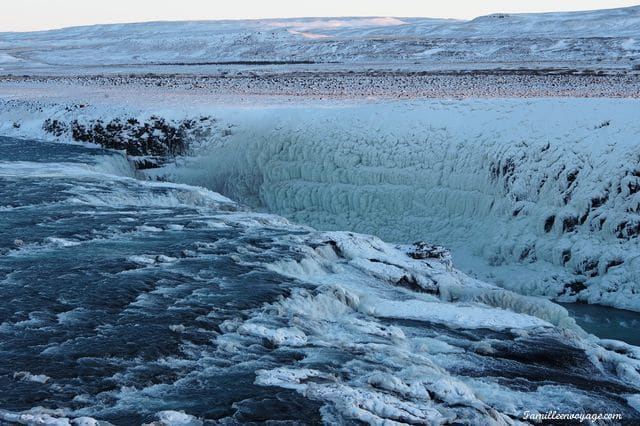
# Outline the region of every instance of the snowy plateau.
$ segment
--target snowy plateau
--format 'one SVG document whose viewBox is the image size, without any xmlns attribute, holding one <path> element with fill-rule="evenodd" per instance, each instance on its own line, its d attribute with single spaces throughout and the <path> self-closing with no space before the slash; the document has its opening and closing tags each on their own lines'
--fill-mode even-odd
<svg viewBox="0 0 640 426">
<path fill-rule="evenodd" d="M 249 21 L 163 22 L 91 26 L 30 33 L 0 33 L 0 300 L 0 424 L 55 425 L 151 424 L 156 425 L 254 424 L 269 421 L 296 424 L 530 424 L 524 413 L 616 413 L 618 422 L 598 420 L 592 424 L 637 424 L 640 418 L 640 351 L 637 334 L 640 318 L 640 14 L 639 6 L 601 11 L 536 14 L 497 14 L 466 21 L 410 18 L 313 18 Z M 606 331 L 600 308 L 617 332 Z M 578 309 L 594 310 L 577 319 Z"/>
</svg>

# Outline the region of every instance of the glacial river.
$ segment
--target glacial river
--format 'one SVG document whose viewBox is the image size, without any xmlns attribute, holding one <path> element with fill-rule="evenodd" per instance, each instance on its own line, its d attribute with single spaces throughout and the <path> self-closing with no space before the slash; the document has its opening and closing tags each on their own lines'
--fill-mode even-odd
<svg viewBox="0 0 640 426">
<path fill-rule="evenodd" d="M 277 216 L 250 212 L 218 194 L 194 186 L 139 180 L 121 154 L 77 146 L 0 138 L 0 423 L 91 417 L 121 426 L 183 416 L 195 424 L 232 424 L 284 420 L 299 424 L 335 423 L 352 424 L 392 421 L 417 424 L 506 422 L 523 417 L 524 410 L 619 414 L 626 419 L 638 418 L 634 405 L 640 388 L 631 372 L 639 362 L 631 345 L 609 346 L 584 333 L 548 303 L 539 313 L 526 312 L 526 303 L 500 303 L 520 297 L 470 280 L 438 263 L 414 260 L 374 238 L 345 233 L 324 233 L 293 224 Z M 637 315 L 615 322 L 601 336 L 625 339 L 637 324 Z M 588 328 L 587 316 L 597 323 L 599 316 L 585 307 L 569 307 L 586 329 L 598 333 L 603 328 Z M 508 306 L 520 306 L 520 313 L 507 310 Z M 469 287 L 475 296 L 463 299 Z"/>
</svg>

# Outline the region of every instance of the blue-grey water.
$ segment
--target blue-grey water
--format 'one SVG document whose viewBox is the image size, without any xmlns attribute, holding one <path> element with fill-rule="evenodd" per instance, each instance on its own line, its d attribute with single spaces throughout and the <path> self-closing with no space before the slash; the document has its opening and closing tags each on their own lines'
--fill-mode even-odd
<svg viewBox="0 0 640 426">
<path fill-rule="evenodd" d="M 579 325 L 585 330 L 595 335 L 604 339 L 611 339 L 623 341 L 636 346 L 640 346 L 640 313 L 631 311 L 622 310 L 604 306 L 574 303 L 562 303 L 561 305 L 565 307 L 576 320 Z"/>
<path fill-rule="evenodd" d="M 59 409 L 67 416 L 91 416 L 120 426 L 154 421 L 157 411 L 181 410 L 209 421 L 231 424 L 277 421 L 310 424 L 337 421 L 360 424 L 342 401 L 366 407 L 367 392 L 355 403 L 358 389 L 377 390 L 360 379 L 373 371 L 403 378 L 407 368 L 437 368 L 473 387 L 481 383 L 501 388 L 485 393 L 484 401 L 500 400 L 500 392 L 530 392 L 540 410 L 561 404 L 550 392 L 547 400 L 534 395 L 540 386 L 555 385 L 566 395 L 580 395 L 581 410 L 632 413 L 621 394 L 639 393 L 638 388 L 618 380 L 612 371 L 595 367 L 578 345 L 568 344 L 564 333 L 550 328 L 530 336 L 505 331 L 467 330 L 408 319 L 375 320 L 360 312 L 348 312 L 349 319 L 304 317 L 304 309 L 292 317 L 279 303 L 288 299 L 317 300 L 328 293 L 260 266 L 270 262 L 301 257 L 300 250 L 286 242 L 294 236 L 302 237 L 313 231 L 248 212 L 206 190 L 180 185 L 137 180 L 121 154 L 77 146 L 0 138 L 0 409 L 18 413 L 36 407 Z M 284 367 L 314 369 L 342 384 L 321 402 L 322 392 L 308 398 L 294 386 L 270 386 L 256 381 L 256 372 Z M 277 344 L 278 340 L 260 336 L 261 330 L 220 338 L 240 323 L 258 315 L 265 326 L 288 331 L 293 323 L 310 337 L 298 344 Z M 466 402 L 442 402 L 435 393 L 425 398 L 454 422 L 469 416 L 486 416 L 489 409 Z M 435 355 L 428 359 L 411 354 L 416 350 L 401 343 L 412 339 L 429 342 Z M 392 420 L 420 423 L 417 412 L 401 414 L 385 409 Z M 397 409 L 396 399 L 414 398 L 388 388 L 384 402 Z M 397 290 L 405 299 L 408 289 Z"/>
<path fill-rule="evenodd" d="M 37 406 L 78 408 L 92 406 L 92 414 L 119 424 L 140 424 L 159 409 L 174 407 L 215 419 L 231 415 L 239 421 L 260 421 L 266 418 L 318 420 L 318 404 L 287 390 L 254 386 L 254 371 L 234 366 L 240 359 L 207 359 L 210 368 L 224 369 L 224 374 L 189 377 L 194 365 L 170 360 L 180 354 L 192 359 L 219 333 L 219 323 L 274 299 L 288 290 L 286 280 L 272 273 L 251 269 L 230 258 L 240 245 L 269 245 L 270 256 L 285 255 L 288 249 L 272 243 L 281 231 L 262 228 L 253 232 L 232 227 L 210 228 L 206 220 L 213 220 L 197 208 L 176 202 L 181 196 L 190 197 L 189 192 L 161 186 L 155 188 L 130 179 L 111 179 L 108 175 L 83 171 L 83 167 L 100 169 L 98 163 L 120 155 L 83 147 L 1 139 L 0 196 L 0 365 L 0 408 L 21 411 Z M 261 359 L 265 366 L 296 354 L 283 351 L 276 354 L 262 345 L 251 346 L 240 358 Z M 155 384 L 159 388 L 117 407 L 123 388 L 152 388 Z M 50 377 L 44 385 L 35 381 L 16 380 L 15 373 L 24 371 Z M 185 326 L 184 332 L 172 331 L 171 326 Z M 212 202 L 210 214 L 220 213 Z M 174 386 L 163 388 L 162 384 L 178 382 Z M 130 256 L 144 256 L 140 262 Z"/>
</svg>

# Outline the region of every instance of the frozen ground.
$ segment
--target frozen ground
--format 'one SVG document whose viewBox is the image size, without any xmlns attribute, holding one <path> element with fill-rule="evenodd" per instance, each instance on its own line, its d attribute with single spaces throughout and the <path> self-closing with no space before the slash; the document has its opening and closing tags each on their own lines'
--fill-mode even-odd
<svg viewBox="0 0 640 426">
<path fill-rule="evenodd" d="M 499 14 L 480 17 L 470 21 L 406 18 L 315 18 L 282 20 L 155 23 L 82 27 L 35 33 L 0 33 L 0 66 L 6 73 L 85 74 L 124 72 L 187 72 L 192 67 L 210 73 L 232 64 L 245 68 L 260 65 L 275 70 L 299 66 L 311 69 L 369 67 L 391 69 L 419 69 L 546 68 L 558 66 L 581 69 L 629 69 L 640 60 L 640 15 L 638 6 L 627 8 L 589 12 L 515 15 Z"/>
<path fill-rule="evenodd" d="M 319 72 L 295 71 L 272 73 L 265 70 L 255 70 L 250 72 L 237 71 L 230 75 L 217 74 L 197 75 L 135 75 L 64 77 L 0 77 L 0 95 L 22 98 L 37 97 L 60 100 L 63 104 L 73 99 L 86 103 L 95 102 L 95 98 L 112 98 L 111 102 L 136 103 L 135 97 L 143 97 L 146 104 L 153 103 L 169 105 L 198 104 L 241 104 L 297 102 L 302 103 L 308 100 L 367 101 L 396 99 L 443 98 L 489 98 L 580 97 L 635 98 L 640 97 L 640 71 L 627 72 L 613 71 L 599 73 L 564 70 L 475 71 L 453 72 L 364 71 L 344 72 L 323 71 Z"/>
</svg>

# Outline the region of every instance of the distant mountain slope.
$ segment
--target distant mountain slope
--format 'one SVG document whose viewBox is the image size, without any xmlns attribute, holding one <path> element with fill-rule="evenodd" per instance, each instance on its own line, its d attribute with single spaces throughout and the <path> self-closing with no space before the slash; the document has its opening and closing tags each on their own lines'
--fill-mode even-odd
<svg viewBox="0 0 640 426">
<path fill-rule="evenodd" d="M 414 18 L 317 18 L 239 21 L 162 22 L 90 26 L 31 33 L 0 33 L 0 69 L 6 73 L 21 70 L 72 69 L 76 70 L 97 67 L 234 63 L 302 63 L 358 65 L 369 64 L 391 67 L 411 67 L 457 69 L 484 67 L 548 67 L 553 66 L 615 68 L 629 69 L 640 60 L 640 6 L 625 8 L 583 12 L 532 14 L 495 14 L 468 21 Z"/>
</svg>

